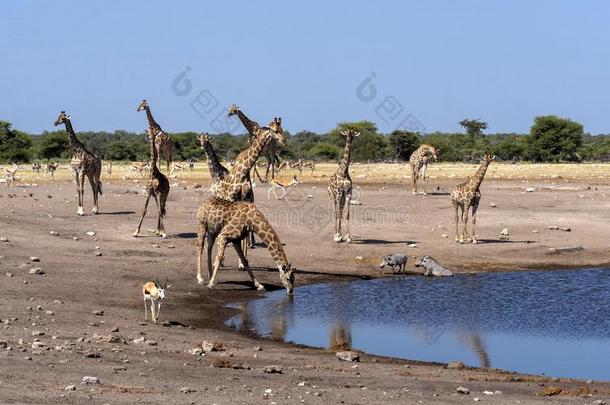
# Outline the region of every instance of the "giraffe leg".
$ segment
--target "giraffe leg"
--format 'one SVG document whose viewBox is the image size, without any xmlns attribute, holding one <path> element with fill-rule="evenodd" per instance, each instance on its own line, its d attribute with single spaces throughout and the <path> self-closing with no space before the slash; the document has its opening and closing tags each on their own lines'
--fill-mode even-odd
<svg viewBox="0 0 610 405">
<path fill-rule="evenodd" d="M 423 165 L 422 170 L 422 181 L 423 195 L 426 195 L 425 187 L 426 175 L 427 167 L 427 163 Z"/>
<path fill-rule="evenodd" d="M 159 213 L 158 228 L 159 234 L 162 238 L 166 238 L 166 232 L 164 226 L 164 219 L 166 212 L 166 206 L 167 194 L 161 194 L 159 197 Z"/>
<path fill-rule="evenodd" d="M 350 210 L 352 194 L 351 193 L 351 192 L 347 194 L 345 201 L 345 219 L 347 231 L 345 236 L 342 237 L 342 241 L 344 241 L 348 243 L 351 242 L 350 227 Z"/>
<path fill-rule="evenodd" d="M 343 212 L 344 211 L 346 198 L 342 190 L 338 203 L 338 214 L 337 212 L 338 220 L 338 229 L 339 241 L 341 242 L 346 240 L 343 236 L 342 228 Z"/>
<path fill-rule="evenodd" d="M 467 240 L 467 242 L 471 242 L 470 236 L 468 232 L 468 222 L 469 212 L 471 204 L 470 203 L 466 204 L 465 205 L 465 206 L 463 214 L 464 220 L 463 219 L 464 224 L 462 237 L 461 238 L 463 243 L 463 237 L 465 236 Z"/>
<path fill-rule="evenodd" d="M 217 240 L 217 251 L 216 256 L 214 262 L 214 266 L 212 275 L 207 286 L 209 289 L 213 289 L 215 285 L 217 274 L 220 266 L 220 262 L 221 262 L 224 256 L 224 252 L 228 243 L 227 237 L 221 233 L 221 234 Z"/>
<path fill-rule="evenodd" d="M 458 214 L 459 208 L 457 203 L 453 201 L 453 205 L 455 213 L 455 241 L 458 242 L 459 240 L 459 218 Z"/>
<path fill-rule="evenodd" d="M 334 202 L 334 210 L 335 224 L 335 228 L 334 241 L 337 243 L 341 242 L 340 224 L 339 203 L 339 198 L 335 195 Z"/>
<path fill-rule="evenodd" d="M 138 225 L 134 233 L 133 234 L 134 237 L 137 237 L 140 231 L 141 226 L 144 218 L 146 214 L 150 198 L 152 194 L 152 190 L 149 190 L 146 199 L 144 208 Z"/>
<path fill-rule="evenodd" d="M 212 235 L 208 229 L 207 236 L 206 248 L 207 258 L 207 263 L 208 273 L 209 279 L 211 279 L 213 271 L 212 270 L 213 267 L 212 263 L 212 255 L 213 247 L 215 243 L 216 239 L 216 235 Z M 223 265 L 221 260 L 221 266 Z"/>
<path fill-rule="evenodd" d="M 414 164 L 412 167 L 412 172 L 413 190 L 412 192 L 414 195 L 417 194 L 417 179 L 419 174 L 417 169 Z"/>
<path fill-rule="evenodd" d="M 96 214 L 98 209 L 98 190 L 97 183 L 95 180 L 93 175 L 87 175 L 93 194 L 94 204 L 92 211 L 93 214 Z"/>
<path fill-rule="evenodd" d="M 479 203 L 479 201 L 474 201 L 472 205 L 472 242 L 473 244 L 477 244 L 476 233 L 476 213 L 478 209 Z"/>
<path fill-rule="evenodd" d="M 200 224 L 198 228 L 196 244 L 197 266 L 197 280 L 198 284 L 203 284 L 204 282 L 202 275 L 202 256 L 205 243 L 206 235 L 206 228 Z"/>
<path fill-rule="evenodd" d="M 242 249 L 239 241 L 233 242 L 233 244 L 244 270 L 248 273 L 256 289 L 260 291 L 265 291 L 265 287 L 257 281 L 254 275 L 250 269 L 249 264 L 246 258 Z"/>
<path fill-rule="evenodd" d="M 78 204 L 77 215 L 81 216 L 84 215 L 83 202 L 83 186 L 81 186 L 81 184 L 82 174 L 78 172 L 80 171 L 75 170 L 74 173 L 77 190 L 78 198 Z"/>
</svg>

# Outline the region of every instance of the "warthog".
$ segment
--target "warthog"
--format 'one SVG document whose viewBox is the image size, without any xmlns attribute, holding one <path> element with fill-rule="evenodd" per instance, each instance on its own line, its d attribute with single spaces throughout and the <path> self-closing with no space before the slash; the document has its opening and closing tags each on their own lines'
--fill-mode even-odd
<svg viewBox="0 0 610 405">
<path fill-rule="evenodd" d="M 398 273 L 402 272 L 406 274 L 406 267 L 408 259 L 406 255 L 402 254 L 395 254 L 389 255 L 384 256 L 382 261 L 380 265 L 380 270 L 387 266 L 391 267 L 394 274 L 396 274 L 396 267 L 398 267 Z"/>
<path fill-rule="evenodd" d="M 425 255 L 418 260 L 415 264 L 416 267 L 423 267 L 425 270 L 423 274 L 425 276 L 453 276 L 453 273 L 449 270 L 440 265 L 435 259 L 428 255 Z"/>
</svg>

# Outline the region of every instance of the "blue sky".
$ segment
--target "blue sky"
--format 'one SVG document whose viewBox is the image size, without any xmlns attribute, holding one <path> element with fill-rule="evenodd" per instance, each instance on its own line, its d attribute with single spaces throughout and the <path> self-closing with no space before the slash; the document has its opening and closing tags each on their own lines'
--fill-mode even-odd
<svg viewBox="0 0 610 405">
<path fill-rule="evenodd" d="M 238 104 L 253 119 L 265 124 L 277 115 L 283 116 L 283 127 L 293 133 L 305 129 L 322 132 L 333 128 L 338 121 L 373 120 L 384 133 L 400 127 L 423 126 L 426 131 L 461 131 L 457 122 L 464 118 L 479 118 L 489 122 L 489 132 L 527 132 L 535 115 L 554 114 L 580 121 L 590 133 L 610 132 L 610 54 L 608 50 L 610 3 L 602 1 L 439 1 L 275 1 L 259 2 L 236 0 L 229 2 L 178 1 L 22 1 L 0 2 L 0 66 L 0 119 L 11 121 L 15 127 L 32 132 L 49 131 L 60 109 L 71 113 L 76 130 L 146 129 L 146 118 L 135 110 L 141 98 L 147 98 L 160 125 L 169 132 L 210 130 L 226 125 L 214 117 L 223 115 L 230 103 Z"/>
</svg>

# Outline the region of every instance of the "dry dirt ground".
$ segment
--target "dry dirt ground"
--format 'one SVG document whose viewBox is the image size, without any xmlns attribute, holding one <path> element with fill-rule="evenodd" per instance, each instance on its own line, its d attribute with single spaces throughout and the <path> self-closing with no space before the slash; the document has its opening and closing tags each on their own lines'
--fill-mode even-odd
<svg viewBox="0 0 610 405">
<path fill-rule="evenodd" d="M 24 172 L 12 189 L 0 183 L 0 286 L 0 403 L 102 404 L 107 403 L 285 404 L 470 403 L 523 403 L 544 402 L 591 404 L 598 400 L 610 402 L 610 384 L 515 374 L 493 369 L 448 369 L 442 364 L 428 364 L 362 355 L 360 363 L 339 362 L 331 351 L 296 346 L 236 332 L 225 326 L 224 321 L 237 311 L 223 305 L 259 297 L 244 273 L 237 270 L 235 254 L 230 249 L 216 291 L 195 284 L 194 213 L 207 194 L 208 175 L 200 171 L 174 177 L 167 210 L 167 239 L 158 238 L 145 231 L 157 222 L 152 209 L 145 221 L 143 237 L 132 238 L 143 204 L 143 180 L 121 180 L 123 166 L 105 180 L 99 215 L 91 215 L 91 192 L 86 189 L 86 217 L 76 217 L 76 192 L 65 171 L 58 171 L 56 182 Z M 331 214 L 325 184 L 333 165 L 319 167 L 314 175 L 303 174 L 300 185 L 288 190 L 288 201 L 268 200 L 265 184 L 256 188 L 257 203 L 269 217 L 283 242 L 290 261 L 298 269 L 297 284 L 383 276 L 376 266 L 385 253 L 405 252 L 412 256 L 430 254 L 457 272 L 465 272 L 609 265 L 610 165 L 513 166 L 494 164 L 481 189 L 483 195 L 477 229 L 480 245 L 457 245 L 454 241 L 453 215 L 447 192 L 477 167 L 470 165 L 432 165 L 426 195 L 412 195 L 404 165 L 353 165 L 354 199 L 362 204 L 352 206 L 352 244 L 335 244 L 332 240 Z M 141 284 L 156 276 L 169 278 L 173 284 L 162 307 L 159 326 L 143 322 Z M 256 276 L 270 289 L 280 288 L 280 281 L 267 250 L 262 245 L 249 252 Z M 205 341 L 223 342 L 225 350 L 201 355 L 191 353 Z M 263 372 L 268 365 L 281 366 L 282 373 Z M 98 383 L 82 384 L 83 376 L 98 377 Z M 458 386 L 469 388 L 469 396 L 455 392 Z M 498 237 L 507 227 L 508 239 Z M 29 273 L 39 267 L 45 275 Z M 542 397 L 545 390 L 559 394 Z M 491 396 L 482 391 L 503 392 Z"/>
</svg>

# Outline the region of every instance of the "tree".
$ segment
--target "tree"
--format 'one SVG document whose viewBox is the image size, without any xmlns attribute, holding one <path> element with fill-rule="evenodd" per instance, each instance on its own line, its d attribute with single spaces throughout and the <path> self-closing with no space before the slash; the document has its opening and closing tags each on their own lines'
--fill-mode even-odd
<svg viewBox="0 0 610 405">
<path fill-rule="evenodd" d="M 11 129 L 11 123 L 4 121 L 0 121 L 0 161 L 11 162 L 20 162 L 29 161 L 31 154 L 30 150 L 32 145 L 32 141 L 30 136 L 18 130 Z"/>
<path fill-rule="evenodd" d="M 339 159 L 342 151 L 340 147 L 334 144 L 326 142 L 318 142 L 309 150 L 308 155 L 309 157 L 327 160 L 335 160 Z"/>
<path fill-rule="evenodd" d="M 458 123 L 464 128 L 465 128 L 467 133 L 473 141 L 477 138 L 483 136 L 483 130 L 487 129 L 488 125 L 487 123 L 478 119 L 464 119 Z"/>
<path fill-rule="evenodd" d="M 555 162 L 562 161 L 577 161 L 581 159 L 577 153 L 583 142 L 583 125 L 572 120 L 558 117 L 553 115 L 541 116 L 535 118 L 528 137 L 529 151 L 529 158 L 534 161 L 551 161 Z"/>
<path fill-rule="evenodd" d="M 64 132 L 50 132 L 52 133 L 47 133 L 42 136 L 39 145 L 38 156 L 41 158 L 49 160 L 49 159 L 58 158 L 67 155 L 69 148 L 69 142 Z"/>
<path fill-rule="evenodd" d="M 392 152 L 394 153 L 397 160 L 409 160 L 411 155 L 420 145 L 421 141 L 418 133 L 401 130 L 394 130 L 387 139 Z"/>
</svg>

